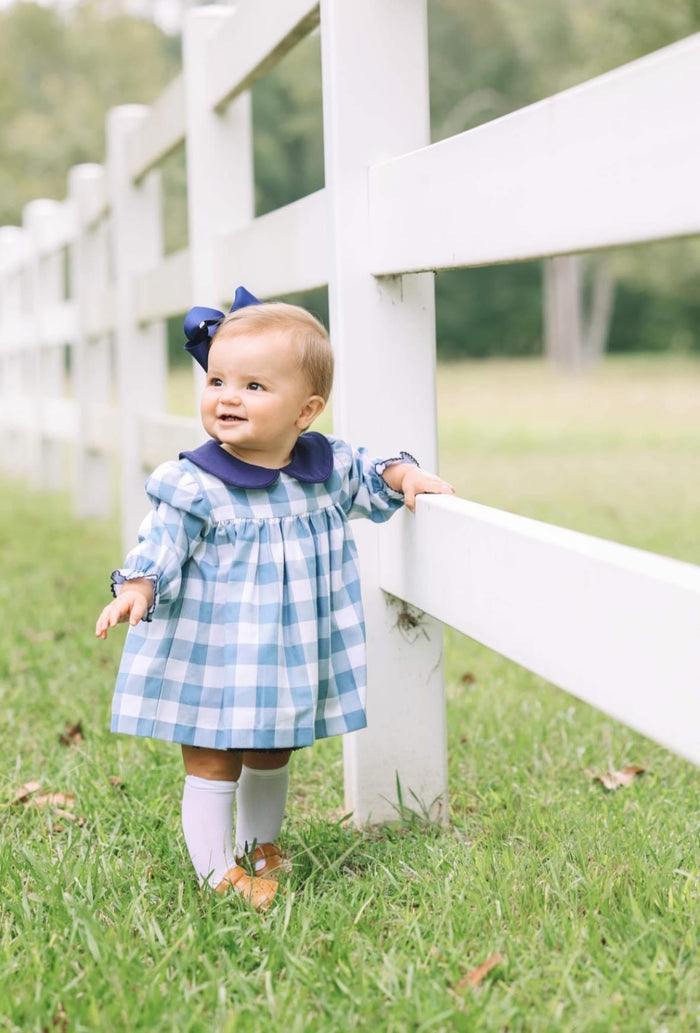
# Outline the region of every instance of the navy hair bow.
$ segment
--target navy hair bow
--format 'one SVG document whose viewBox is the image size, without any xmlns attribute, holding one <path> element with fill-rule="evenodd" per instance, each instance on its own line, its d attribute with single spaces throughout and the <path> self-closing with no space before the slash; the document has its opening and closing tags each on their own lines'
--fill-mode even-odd
<svg viewBox="0 0 700 1033">
<path fill-rule="evenodd" d="M 202 367 L 206 371 L 208 367 L 208 355 L 211 342 L 215 334 L 225 317 L 224 313 L 216 309 L 200 306 L 194 306 L 187 314 L 184 321 L 184 330 L 186 337 L 185 348 Z M 236 290 L 233 303 L 229 312 L 262 302 L 243 287 L 239 286 Z"/>
</svg>

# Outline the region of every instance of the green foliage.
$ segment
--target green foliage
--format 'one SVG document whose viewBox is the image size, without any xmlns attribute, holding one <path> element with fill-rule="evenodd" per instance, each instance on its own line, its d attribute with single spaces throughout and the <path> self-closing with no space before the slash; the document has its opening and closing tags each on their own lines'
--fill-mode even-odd
<svg viewBox="0 0 700 1033">
<path fill-rule="evenodd" d="M 314 33 L 299 44 L 262 80 L 252 89 L 254 134 L 254 153 L 256 188 L 256 213 L 261 214 L 287 204 L 323 187 L 324 183 L 322 107 L 320 37 L 319 33 Z"/>
<path fill-rule="evenodd" d="M 540 352 L 542 335 L 541 318 L 541 264 L 531 263 L 439 272 L 436 278 L 436 328 L 439 354 L 445 358 L 464 356 L 475 357 L 532 355 Z"/>
<path fill-rule="evenodd" d="M 71 166 L 84 162 L 102 161 L 105 149 L 104 126 L 105 112 L 113 105 L 152 102 L 179 70 L 178 44 L 150 23 L 124 16 L 104 17 L 97 0 L 79 5 L 71 14 L 23 1 L 0 13 L 0 152 L 4 155 L 0 172 L 0 224 L 20 222 L 22 206 L 36 197 L 64 198 L 66 191 L 66 175 Z"/>
</svg>

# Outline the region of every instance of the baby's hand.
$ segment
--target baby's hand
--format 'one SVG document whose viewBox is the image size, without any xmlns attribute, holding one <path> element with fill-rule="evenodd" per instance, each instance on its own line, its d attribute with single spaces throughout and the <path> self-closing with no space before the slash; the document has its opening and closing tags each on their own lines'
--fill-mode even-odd
<svg viewBox="0 0 700 1033">
<path fill-rule="evenodd" d="M 425 493 L 434 494 L 455 494 L 453 486 L 436 475 L 428 472 L 416 466 L 409 465 L 403 477 L 401 489 L 404 495 L 405 504 L 411 512 L 415 512 L 415 501 L 416 495 Z"/>
<path fill-rule="evenodd" d="M 124 587 L 116 598 L 103 609 L 96 623 L 95 632 L 96 636 L 106 640 L 109 628 L 128 620 L 131 626 L 137 625 L 147 612 L 153 601 L 153 585 L 148 579 L 136 582 L 129 583 L 129 587 Z"/>
</svg>

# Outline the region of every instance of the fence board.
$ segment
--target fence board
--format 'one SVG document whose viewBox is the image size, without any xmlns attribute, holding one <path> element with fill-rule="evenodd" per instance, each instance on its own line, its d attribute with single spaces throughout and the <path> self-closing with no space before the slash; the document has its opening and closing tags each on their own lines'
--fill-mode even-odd
<svg viewBox="0 0 700 1033">
<path fill-rule="evenodd" d="M 182 417 L 161 413 L 144 418 L 141 423 L 142 435 L 141 458 L 144 469 L 153 469 L 161 463 L 170 459 L 176 459 L 178 452 L 195 448 L 206 440 L 207 436 L 198 418 Z"/>
<path fill-rule="evenodd" d="M 42 346 L 53 345 L 57 346 L 71 343 L 75 340 L 77 333 L 77 308 L 75 302 L 71 300 L 66 300 L 42 311 L 39 316 L 39 335 Z"/>
<path fill-rule="evenodd" d="M 130 136 L 126 144 L 128 169 L 133 181 L 140 178 L 162 160 L 184 141 L 185 133 L 185 90 L 184 79 L 181 74 L 174 79 L 154 103 L 148 116 L 144 121 Z"/>
<path fill-rule="evenodd" d="M 212 108 L 222 108 L 235 97 L 249 88 L 272 69 L 294 46 L 317 26 L 319 21 L 318 3 L 307 0 L 240 0 L 227 23 L 211 38 L 209 49 L 211 57 L 209 63 L 209 103 Z"/>
<path fill-rule="evenodd" d="M 252 286 L 261 297 L 269 297 L 323 286 L 328 283 L 329 253 L 327 195 L 324 189 L 256 219 L 240 229 L 221 237 L 219 245 L 220 295 L 231 298 L 235 286 L 242 282 Z"/>
<path fill-rule="evenodd" d="M 391 535 L 382 553 L 381 587 L 420 608 L 696 763 L 700 763 L 700 638 L 697 621 L 700 610 L 700 567 L 641 551 L 459 499 L 419 497 L 415 522 L 406 518 Z"/>
<path fill-rule="evenodd" d="M 378 166 L 370 170 L 370 207 L 373 229 L 371 265 L 374 275 L 505 262 L 700 233 L 700 120 L 697 115 L 700 92 L 700 38 L 698 34 L 633 63 L 498 120 Z"/>
<path fill-rule="evenodd" d="M 187 311 L 192 304 L 191 262 L 189 248 L 167 255 L 156 267 L 138 276 L 136 284 L 136 299 L 137 319 L 142 322 L 169 317 Z"/>
</svg>

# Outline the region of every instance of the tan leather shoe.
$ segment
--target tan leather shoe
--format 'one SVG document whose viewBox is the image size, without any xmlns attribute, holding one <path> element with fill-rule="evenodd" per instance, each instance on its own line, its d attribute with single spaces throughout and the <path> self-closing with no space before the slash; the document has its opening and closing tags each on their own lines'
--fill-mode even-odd
<svg viewBox="0 0 700 1033">
<path fill-rule="evenodd" d="M 215 888 L 217 893 L 223 894 L 232 888 L 238 893 L 253 907 L 258 910 L 266 910 L 272 902 L 278 890 L 278 884 L 275 879 L 249 875 L 240 865 L 235 865 L 227 871 L 222 880 Z"/>
<path fill-rule="evenodd" d="M 279 871 L 285 869 L 286 865 L 282 854 L 277 846 L 272 843 L 264 843 L 257 846 L 254 851 L 252 857 L 252 861 L 255 866 L 255 876 L 258 877 L 277 879 Z M 264 859 L 265 863 L 261 868 L 257 869 L 257 862 Z"/>
</svg>

